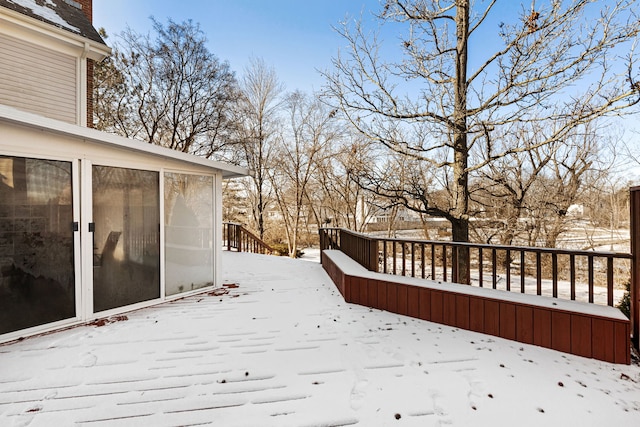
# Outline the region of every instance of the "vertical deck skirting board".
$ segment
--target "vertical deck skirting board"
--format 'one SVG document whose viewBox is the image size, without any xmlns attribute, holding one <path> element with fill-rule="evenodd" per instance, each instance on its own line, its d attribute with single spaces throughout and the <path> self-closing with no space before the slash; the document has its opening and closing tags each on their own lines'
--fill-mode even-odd
<svg viewBox="0 0 640 427">
<path fill-rule="evenodd" d="M 339 250 L 325 250 L 322 254 L 322 265 L 347 302 L 367 306 L 434 322 L 578 355 L 615 363 L 630 364 L 630 322 L 617 308 L 490 289 L 383 274 L 368 271 Z"/>
</svg>

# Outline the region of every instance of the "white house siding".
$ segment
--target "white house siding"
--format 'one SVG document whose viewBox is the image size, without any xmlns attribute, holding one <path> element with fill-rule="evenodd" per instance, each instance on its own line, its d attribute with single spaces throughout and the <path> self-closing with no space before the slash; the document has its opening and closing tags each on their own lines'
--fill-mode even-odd
<svg viewBox="0 0 640 427">
<path fill-rule="evenodd" d="M 2 34 L 0 34 L 0 73 L 0 103 L 51 118 L 74 124 L 77 122 L 77 61 L 75 57 Z"/>
</svg>

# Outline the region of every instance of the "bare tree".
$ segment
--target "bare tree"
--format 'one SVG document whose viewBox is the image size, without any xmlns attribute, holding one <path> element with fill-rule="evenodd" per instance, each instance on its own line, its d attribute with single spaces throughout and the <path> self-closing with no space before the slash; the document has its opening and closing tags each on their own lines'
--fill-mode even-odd
<svg viewBox="0 0 640 427">
<path fill-rule="evenodd" d="M 244 224 L 248 223 L 248 215 L 251 211 L 248 201 L 246 188 L 241 179 L 231 179 L 222 181 L 222 195 L 223 199 L 222 203 L 223 211 L 223 221 L 234 222 Z"/>
<path fill-rule="evenodd" d="M 544 199 L 538 200 L 531 195 L 539 182 L 544 179 L 544 172 L 554 156 L 554 149 L 561 144 L 540 144 L 546 137 L 544 127 L 534 132 L 527 132 L 516 124 L 507 129 L 500 139 L 517 150 L 491 162 L 478 171 L 478 178 L 472 184 L 471 199 L 482 207 L 475 212 L 482 212 L 483 221 L 479 221 L 472 231 L 481 241 L 492 243 L 495 236 L 500 244 L 507 245 L 514 244 L 515 239 L 522 245 L 522 235 L 531 234 L 530 208 L 536 203 L 544 203 Z M 526 244 L 536 244 L 529 239 Z"/>
<path fill-rule="evenodd" d="M 619 171 L 604 174 L 596 185 L 587 187 L 583 198 L 585 223 L 584 233 L 587 244 L 583 249 L 594 249 L 607 243 L 609 244 L 608 250 L 614 251 L 614 244 L 629 242 L 629 234 L 620 232 L 621 227 L 628 228 L 629 216 L 629 190 L 630 183 L 623 178 Z M 606 241 L 602 241 L 605 229 L 607 237 Z"/>
<path fill-rule="evenodd" d="M 113 58 L 102 64 L 96 64 L 95 80 L 97 128 L 173 149 L 206 157 L 210 157 L 224 148 L 232 140 L 229 138 L 233 123 L 230 119 L 231 106 L 237 97 L 237 86 L 234 74 L 230 71 L 228 63 L 222 62 L 207 49 L 205 36 L 198 25 L 188 21 L 179 24 L 169 20 L 166 26 L 152 18 L 155 36 L 139 34 L 129 28 L 122 33 L 115 44 Z"/>
<path fill-rule="evenodd" d="M 569 226 L 568 215 L 570 207 L 580 201 L 583 192 L 598 179 L 598 170 L 594 165 L 600 153 L 597 146 L 597 137 L 583 128 L 587 132 L 580 132 L 555 145 L 546 177 L 538 182 L 538 193 L 535 201 L 530 201 L 532 216 L 535 220 L 536 226 L 541 232 L 545 247 L 556 247 L 560 236 Z"/>
<path fill-rule="evenodd" d="M 473 200 L 483 205 L 486 220 L 480 223 L 484 229 L 474 229 L 477 234 L 484 232 L 486 241 L 491 242 L 491 234 L 496 234 L 501 244 L 512 244 L 514 240 L 531 245 L 539 245 L 539 239 L 544 247 L 555 247 L 561 234 L 565 232 L 578 217 L 570 214 L 570 208 L 584 203 L 583 193 L 597 186 L 608 173 L 610 164 L 604 151 L 604 147 L 613 152 L 614 143 L 611 138 L 601 136 L 606 129 L 598 129 L 591 123 L 574 129 L 564 140 L 541 145 L 538 141 L 546 139 L 548 134 L 554 132 L 553 124 L 539 129 L 532 134 L 513 130 L 503 139 L 512 138 L 519 140 L 512 143 L 512 147 L 520 147 L 524 144 L 534 146 L 530 149 L 511 153 L 491 163 L 481 171 L 482 179 L 474 183 Z"/>
<path fill-rule="evenodd" d="M 241 96 L 236 112 L 235 120 L 238 126 L 236 136 L 238 143 L 240 161 L 248 167 L 251 172 L 249 192 L 252 200 L 253 217 L 260 239 L 264 238 L 265 232 L 265 212 L 271 197 L 271 190 L 268 179 L 268 169 L 272 166 L 271 162 L 277 140 L 280 136 L 279 129 L 281 124 L 280 111 L 282 104 L 281 96 L 284 90 L 284 85 L 279 81 L 274 69 L 266 64 L 263 59 L 254 58 L 245 70 L 240 82 Z"/>
<path fill-rule="evenodd" d="M 140 127 L 136 125 L 134 105 L 130 104 L 128 96 L 129 90 L 126 77 L 118 66 L 115 59 L 118 55 L 118 51 L 114 51 L 113 55 L 106 58 L 102 61 L 94 63 L 94 127 L 101 130 L 117 133 L 125 137 L 132 138 L 138 133 Z M 102 27 L 99 31 L 105 41 L 109 37 Z"/>
<path fill-rule="evenodd" d="M 358 231 L 363 231 L 365 225 L 375 212 L 366 206 L 371 206 L 375 196 L 370 193 L 366 193 L 357 181 L 358 177 L 368 170 L 374 167 L 376 154 L 372 146 L 358 134 L 354 134 L 346 129 L 341 129 L 342 136 L 339 143 L 334 146 L 333 155 L 324 157 L 315 175 L 313 185 L 318 190 L 309 194 L 314 215 L 318 224 L 331 225 L 338 227 L 344 227 Z"/>
<path fill-rule="evenodd" d="M 424 166 L 437 169 L 442 188 L 418 188 L 427 203 L 419 204 L 421 213 L 447 218 L 451 223 L 454 241 L 467 241 L 469 237 L 470 199 L 470 176 L 491 163 L 511 153 L 536 147 L 513 147 L 500 141 L 501 129 L 515 123 L 530 124 L 532 132 L 541 123 L 554 123 L 553 131 L 538 146 L 563 140 L 575 127 L 607 115 L 619 113 L 638 103 L 640 85 L 634 68 L 637 60 L 632 44 L 639 32 L 640 24 L 633 0 L 617 0 L 603 4 L 588 0 L 532 2 L 526 7 L 523 3 L 516 19 L 494 26 L 490 18 L 500 12 L 497 1 L 476 2 L 474 11 L 469 0 L 458 0 L 446 3 L 436 0 L 387 0 L 378 18 L 381 25 L 398 24 L 406 27 L 406 34 L 398 46 L 402 58 L 385 60 L 380 53 L 383 45 L 375 33 L 371 36 L 359 21 L 353 26 L 346 24 L 337 30 L 348 44 L 348 52 L 333 59 L 334 69 L 325 73 L 327 81 L 326 93 L 359 132 L 388 149 L 416 159 Z M 499 37 L 494 49 L 480 40 L 497 33 Z M 442 205 L 432 195 L 433 191 L 445 191 L 449 194 Z M 472 62 L 469 56 L 469 48 L 475 43 Z M 627 51 L 626 59 L 619 57 Z"/>
<path fill-rule="evenodd" d="M 624 156 L 622 156 L 626 161 L 625 167 L 627 168 L 628 179 L 632 185 L 640 185 L 640 173 L 638 172 L 640 165 L 640 128 L 632 125 L 630 129 L 625 132 L 624 139 L 622 144 L 624 151 Z"/>
<path fill-rule="evenodd" d="M 309 186 L 318 169 L 322 165 L 324 158 L 331 153 L 331 146 L 340 137 L 340 130 L 334 123 L 333 116 L 324 105 L 316 99 L 297 91 L 289 95 L 286 100 L 285 109 L 289 117 L 288 125 L 283 135 L 282 142 L 277 149 L 278 162 L 274 163 L 269 173 L 276 200 L 283 218 L 290 257 L 296 257 L 301 228 L 306 222 L 311 213 L 309 209 Z"/>
<path fill-rule="evenodd" d="M 419 162 L 413 158 L 393 152 L 384 158 L 371 163 L 367 168 L 360 169 L 354 179 L 362 189 L 368 189 L 368 193 L 372 193 L 376 197 L 369 197 L 367 204 L 372 211 L 384 216 L 387 227 L 387 233 L 389 237 L 395 236 L 398 216 L 402 209 L 406 208 L 419 213 L 429 202 L 422 196 L 422 192 L 415 189 L 429 187 L 432 183 L 433 177 L 429 168 L 421 168 Z"/>
</svg>

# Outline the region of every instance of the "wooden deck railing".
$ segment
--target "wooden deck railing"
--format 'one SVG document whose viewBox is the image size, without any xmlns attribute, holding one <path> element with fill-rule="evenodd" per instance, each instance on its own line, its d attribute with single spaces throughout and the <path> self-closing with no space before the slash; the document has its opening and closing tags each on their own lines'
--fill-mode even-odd
<svg viewBox="0 0 640 427">
<path fill-rule="evenodd" d="M 632 340 L 634 347 L 640 351 L 640 186 L 630 188 L 630 227 L 631 249 L 632 258 L 630 296 L 630 305 Z"/>
<path fill-rule="evenodd" d="M 632 255 L 627 253 L 602 252 L 511 246 L 435 241 L 382 238 L 377 238 L 338 228 L 325 228 L 320 230 L 321 249 L 339 249 L 369 270 L 398 275 L 424 278 L 438 281 L 468 284 L 496 289 L 571 299 L 584 299 L 588 302 L 614 306 L 614 285 L 630 281 Z M 607 296 L 601 301 L 596 301 L 594 290 L 598 287 L 603 288 Z M 566 295 L 559 295 L 560 281 L 569 289 Z M 459 269 L 461 265 L 466 267 L 466 274 L 460 274 Z M 465 257 L 467 262 L 460 262 L 460 257 Z M 584 297 L 576 298 L 584 293 Z"/>
<path fill-rule="evenodd" d="M 223 246 L 227 248 L 229 251 L 234 250 L 238 252 L 248 252 L 262 254 L 270 254 L 274 252 L 273 248 L 249 231 L 242 225 L 237 223 L 225 222 L 223 225 Z"/>
<path fill-rule="evenodd" d="M 378 272 L 379 256 L 378 240 L 360 233 L 356 233 L 346 229 L 336 228 L 322 228 L 320 231 L 320 246 L 321 250 L 328 249 L 339 249 L 368 270 Z"/>
</svg>

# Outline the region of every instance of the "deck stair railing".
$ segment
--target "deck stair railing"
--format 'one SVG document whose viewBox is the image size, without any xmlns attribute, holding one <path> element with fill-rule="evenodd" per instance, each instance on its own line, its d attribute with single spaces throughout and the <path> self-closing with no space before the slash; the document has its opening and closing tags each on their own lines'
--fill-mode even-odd
<svg viewBox="0 0 640 427">
<path fill-rule="evenodd" d="M 247 252 L 262 254 L 270 254 L 274 253 L 274 249 L 254 234 L 248 230 L 241 224 L 229 222 L 223 222 L 223 245 L 228 251 Z"/>
</svg>

